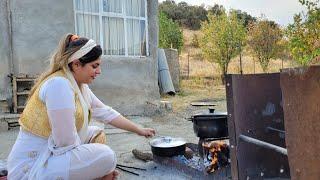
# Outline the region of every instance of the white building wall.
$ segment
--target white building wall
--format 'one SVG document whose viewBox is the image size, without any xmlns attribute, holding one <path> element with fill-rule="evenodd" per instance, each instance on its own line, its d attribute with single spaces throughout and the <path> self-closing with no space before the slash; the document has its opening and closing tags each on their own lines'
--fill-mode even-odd
<svg viewBox="0 0 320 180">
<path fill-rule="evenodd" d="M 15 73 L 39 74 L 49 65 L 48 58 L 57 45 L 60 39 L 65 33 L 74 32 L 73 0 L 57 0 L 53 1 L 45 0 L 28 0 L 28 1 L 14 0 L 0 1 L 1 10 L 6 6 L 6 2 L 10 1 L 10 9 L 12 13 L 12 60 L 10 60 L 10 42 L 7 19 L 8 12 L 0 10 L 0 25 L 1 31 L 0 42 L 0 53 L 1 57 L 0 62 L 0 97 L 4 97 L 10 101 L 11 95 L 6 89 L 11 86 L 6 77 L 10 72 L 10 61 L 13 65 L 12 70 Z M 150 56 L 142 58 L 131 58 L 119 57 L 115 58 L 109 57 L 103 57 L 102 74 L 91 86 L 92 89 L 100 99 L 117 110 L 126 115 L 141 115 L 147 110 L 146 101 L 157 101 L 160 97 L 158 88 L 157 61 L 158 33 L 158 24 L 157 20 L 158 2 L 153 0 L 148 0 L 149 46 Z"/>
</svg>

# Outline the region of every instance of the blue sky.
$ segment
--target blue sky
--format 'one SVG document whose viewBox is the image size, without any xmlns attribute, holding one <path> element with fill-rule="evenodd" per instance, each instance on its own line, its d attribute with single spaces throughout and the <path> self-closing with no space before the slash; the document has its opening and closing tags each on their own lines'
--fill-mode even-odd
<svg viewBox="0 0 320 180">
<path fill-rule="evenodd" d="M 203 4 L 212 6 L 215 4 L 223 5 L 227 10 L 231 8 L 234 9 L 238 9 L 244 11 L 253 16 L 257 17 L 261 17 L 262 13 L 267 19 L 272 20 L 278 23 L 283 26 L 287 26 L 288 24 L 293 22 L 293 18 L 294 14 L 298 13 L 306 9 L 296 0 L 175 0 L 176 3 L 183 1 L 189 4 L 194 5 L 199 5 Z M 159 0 L 160 3 L 165 0 Z"/>
</svg>

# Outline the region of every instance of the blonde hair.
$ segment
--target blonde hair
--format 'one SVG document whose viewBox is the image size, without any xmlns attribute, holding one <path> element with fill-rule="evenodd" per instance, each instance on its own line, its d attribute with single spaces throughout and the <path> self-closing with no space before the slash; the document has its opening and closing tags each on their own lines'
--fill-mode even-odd
<svg viewBox="0 0 320 180">
<path fill-rule="evenodd" d="M 52 74 L 62 69 L 65 73 L 66 72 L 66 68 L 70 68 L 68 66 L 68 60 L 72 54 L 79 50 L 85 43 L 86 42 L 81 43 L 78 45 L 69 46 L 71 37 L 74 35 L 69 33 L 65 35 L 64 35 L 62 39 L 61 39 L 57 48 L 53 53 L 53 54 L 50 59 L 50 64 L 47 70 L 42 73 L 36 80 L 34 85 L 32 88 L 28 97 L 28 101 L 33 94 L 34 94 L 35 90 L 39 87 L 43 80 L 44 80 Z"/>
</svg>

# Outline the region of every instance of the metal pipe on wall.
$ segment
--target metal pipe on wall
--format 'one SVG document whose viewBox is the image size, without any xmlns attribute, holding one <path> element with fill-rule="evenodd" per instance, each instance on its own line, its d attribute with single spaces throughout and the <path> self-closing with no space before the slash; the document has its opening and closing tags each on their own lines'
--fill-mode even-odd
<svg viewBox="0 0 320 180">
<path fill-rule="evenodd" d="M 239 139 L 249 143 L 255 144 L 255 145 L 269 149 L 273 150 L 280 153 L 284 155 L 287 155 L 287 149 L 285 148 L 280 147 L 272 144 L 270 143 L 265 142 L 254 138 L 248 137 L 250 136 L 241 135 L 240 134 Z"/>
</svg>

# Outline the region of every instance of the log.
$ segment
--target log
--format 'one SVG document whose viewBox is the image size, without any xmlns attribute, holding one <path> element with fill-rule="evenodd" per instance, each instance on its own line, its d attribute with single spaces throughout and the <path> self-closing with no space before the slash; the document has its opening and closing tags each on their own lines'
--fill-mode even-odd
<svg viewBox="0 0 320 180">
<path fill-rule="evenodd" d="M 144 152 L 141 151 L 136 149 L 133 149 L 132 152 L 133 154 L 136 158 L 147 162 L 147 161 L 151 161 L 153 160 L 153 156 L 152 153 Z"/>
</svg>

